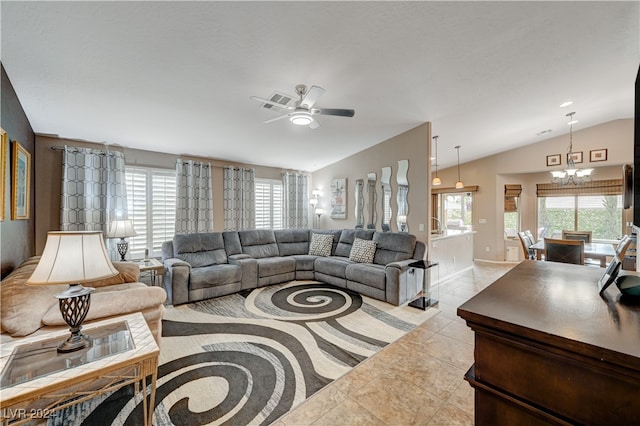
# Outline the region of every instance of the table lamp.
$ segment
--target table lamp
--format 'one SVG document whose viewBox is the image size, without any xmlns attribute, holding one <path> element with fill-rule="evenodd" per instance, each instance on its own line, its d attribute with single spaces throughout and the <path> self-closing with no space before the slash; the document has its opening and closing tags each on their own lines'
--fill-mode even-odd
<svg viewBox="0 0 640 426">
<path fill-rule="evenodd" d="M 50 285 L 69 284 L 69 288 L 55 296 L 59 301 L 59 306 L 63 319 L 70 326 L 71 335 L 58 346 L 58 352 L 72 352 L 92 345 L 89 337 L 81 333 L 82 324 L 86 317 L 90 307 L 90 295 L 94 289 L 90 287 L 84 287 L 80 284 L 117 275 L 118 271 L 110 261 L 101 231 L 52 231 L 48 233 L 46 244 L 40 260 L 33 273 L 26 283 L 28 285 Z"/>
<path fill-rule="evenodd" d="M 128 250 L 128 242 L 124 239 L 128 237 L 136 236 L 137 234 L 132 224 L 131 220 L 127 219 L 122 219 L 118 220 L 115 220 L 111 222 L 108 233 L 107 234 L 107 238 L 120 238 L 120 240 L 117 244 L 118 253 L 119 253 L 121 257 L 120 261 L 125 261 L 125 256 Z"/>
</svg>

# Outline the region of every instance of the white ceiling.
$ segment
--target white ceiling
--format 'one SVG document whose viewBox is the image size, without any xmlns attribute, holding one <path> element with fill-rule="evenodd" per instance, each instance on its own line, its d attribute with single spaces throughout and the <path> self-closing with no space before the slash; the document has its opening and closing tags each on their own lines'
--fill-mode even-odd
<svg viewBox="0 0 640 426">
<path fill-rule="evenodd" d="M 35 132 L 156 151 L 212 157 L 246 163 L 313 171 L 430 120 L 433 124 L 433 133 L 439 135 L 439 163 L 442 168 L 456 163 L 455 145 L 459 145 L 462 162 L 567 133 L 565 113 L 576 110 L 574 130 L 633 115 L 634 82 L 640 60 L 640 2 L 105 2 L 1 2 L 1 59 Z M 249 96 L 267 97 L 275 91 L 293 94 L 298 83 L 321 86 L 327 90 L 315 106 L 326 108 L 355 108 L 355 118 L 319 116 L 320 129 L 298 128 L 285 120 L 262 124 L 277 114 L 260 108 Z M 575 102 L 569 109 L 560 109 L 558 105 L 569 98 Z M 540 137 L 537 133 L 548 128 L 553 132 Z"/>
</svg>

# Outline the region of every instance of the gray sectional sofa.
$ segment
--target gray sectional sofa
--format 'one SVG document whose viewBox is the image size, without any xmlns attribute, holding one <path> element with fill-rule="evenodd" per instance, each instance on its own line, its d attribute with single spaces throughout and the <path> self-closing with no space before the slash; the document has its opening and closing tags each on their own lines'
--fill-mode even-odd
<svg viewBox="0 0 640 426">
<path fill-rule="evenodd" d="M 164 285 L 171 303 L 175 305 L 207 299 L 249 289 L 296 280 L 315 280 L 323 282 L 397 305 L 403 304 L 416 295 L 409 292 L 402 272 L 407 270 L 409 264 L 425 258 L 426 246 L 413 235 L 405 233 L 378 232 L 360 229 L 326 230 L 300 229 L 282 230 L 253 230 L 184 234 L 176 235 L 173 239 L 162 244 L 162 258 L 164 265 Z M 371 263 L 349 260 L 355 239 L 375 241 L 375 252 Z M 331 252 L 327 256 L 309 255 L 310 245 L 314 234 L 327 234 L 332 236 Z"/>
</svg>

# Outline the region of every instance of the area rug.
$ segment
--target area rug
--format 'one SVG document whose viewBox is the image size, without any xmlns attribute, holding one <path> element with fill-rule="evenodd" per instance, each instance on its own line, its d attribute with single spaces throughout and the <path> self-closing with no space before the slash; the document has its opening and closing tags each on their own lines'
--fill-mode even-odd
<svg viewBox="0 0 640 426">
<path fill-rule="evenodd" d="M 154 425 L 265 425 L 273 422 L 332 381 L 345 374 L 362 361 L 413 329 L 436 313 L 434 309 L 421 310 L 406 306 L 398 307 L 325 284 L 312 281 L 296 282 L 271 286 L 233 295 L 166 309 L 163 324 L 163 334 L 155 404 Z M 142 425 L 142 401 L 129 387 L 108 396 L 69 408 L 48 422 L 52 425 Z"/>
</svg>

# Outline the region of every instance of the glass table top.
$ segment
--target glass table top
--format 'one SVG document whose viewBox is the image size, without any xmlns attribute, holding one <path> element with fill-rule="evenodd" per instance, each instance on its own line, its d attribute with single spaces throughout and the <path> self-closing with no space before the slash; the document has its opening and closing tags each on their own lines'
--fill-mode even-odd
<svg viewBox="0 0 640 426">
<path fill-rule="evenodd" d="M 90 329 L 83 333 L 89 337 L 92 344 L 88 347 L 71 353 L 57 353 L 57 346 L 69 336 L 58 337 L 16 346 L 11 354 L 10 358 L 2 372 L 0 380 L 0 387 L 5 388 L 56 372 L 65 370 L 69 368 L 78 366 L 129 350 L 135 347 L 131 333 L 126 323 L 124 321 Z"/>
</svg>

